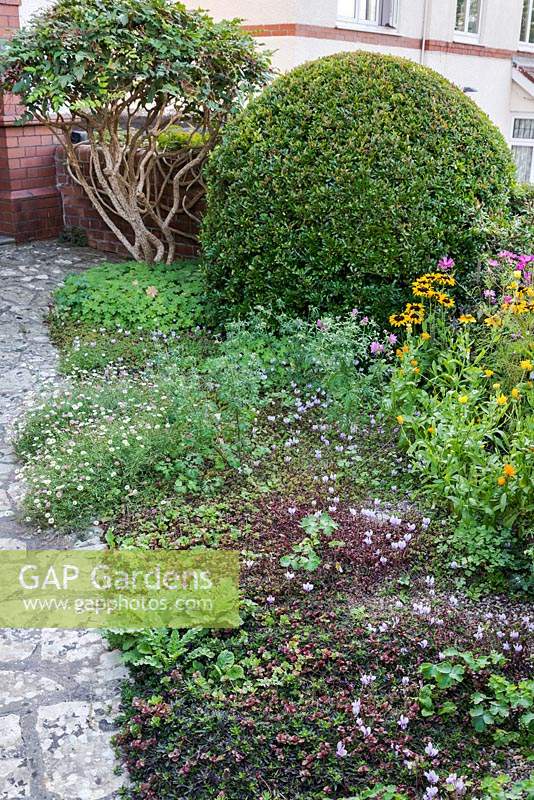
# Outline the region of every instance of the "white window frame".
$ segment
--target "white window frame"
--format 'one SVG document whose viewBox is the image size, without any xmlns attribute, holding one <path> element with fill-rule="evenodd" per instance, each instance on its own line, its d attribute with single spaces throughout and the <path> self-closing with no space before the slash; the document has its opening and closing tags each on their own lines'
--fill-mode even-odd
<svg viewBox="0 0 534 800">
<path fill-rule="evenodd" d="M 532 156 L 530 180 L 530 184 L 534 184 L 534 134 L 532 139 L 518 138 L 514 137 L 514 130 L 516 121 L 526 119 L 534 121 L 534 113 L 523 112 L 523 113 L 515 115 L 512 122 L 511 141 L 511 147 L 517 146 L 518 147 L 529 147 L 533 150 Z"/>
<path fill-rule="evenodd" d="M 456 28 L 456 22 L 458 10 L 458 4 L 459 0 L 455 0 L 454 17 L 454 41 L 478 42 L 480 40 L 480 36 L 482 25 L 484 9 L 485 4 L 484 0 L 480 0 L 478 19 L 478 28 L 477 32 L 469 32 L 468 29 L 471 6 L 474 0 L 466 0 L 466 10 L 464 28 L 463 30 Z"/>
<path fill-rule="evenodd" d="M 524 0 L 523 6 L 521 12 L 521 29 L 523 22 L 523 17 L 525 5 L 526 4 L 528 8 L 527 15 L 527 38 L 532 27 L 532 23 L 534 18 L 534 0 Z M 525 48 L 534 49 L 534 41 L 530 41 L 529 39 L 521 39 L 521 30 L 520 28 L 520 38 L 519 40 L 523 50 Z"/>
<path fill-rule="evenodd" d="M 341 15 L 338 11 L 337 18 L 337 28 L 343 28 L 361 30 L 369 30 L 398 35 L 398 21 L 400 0 L 393 0 L 393 9 L 391 26 L 380 25 L 378 21 L 368 21 L 361 18 L 361 10 L 366 0 L 353 0 L 354 10 L 354 14 L 350 16 Z M 377 14 L 379 11 L 380 5 L 384 0 L 377 0 Z"/>
</svg>

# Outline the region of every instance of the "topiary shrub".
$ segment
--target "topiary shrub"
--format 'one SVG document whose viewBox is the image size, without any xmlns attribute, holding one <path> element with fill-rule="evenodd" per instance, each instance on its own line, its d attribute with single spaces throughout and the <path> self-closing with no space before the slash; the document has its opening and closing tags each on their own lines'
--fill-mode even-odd
<svg viewBox="0 0 534 800">
<path fill-rule="evenodd" d="M 454 256 L 461 270 L 473 268 L 485 245 L 487 218 L 507 211 L 514 169 L 506 141 L 484 113 L 458 89 L 433 71 L 401 58 L 360 52 L 338 54 L 302 65 L 276 80 L 227 126 L 222 143 L 215 149 L 208 166 L 208 210 L 203 224 L 202 237 L 208 281 L 218 306 L 235 315 L 257 305 L 280 299 L 291 312 L 304 313 L 311 307 L 341 310 L 357 305 L 371 309 L 400 302 L 403 284 L 434 265 L 439 256 Z"/>
</svg>

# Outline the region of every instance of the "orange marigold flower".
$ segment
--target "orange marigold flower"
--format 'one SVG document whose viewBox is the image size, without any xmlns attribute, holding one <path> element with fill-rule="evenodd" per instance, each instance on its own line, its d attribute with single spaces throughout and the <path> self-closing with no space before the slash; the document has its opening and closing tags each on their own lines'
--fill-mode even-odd
<svg viewBox="0 0 534 800">
<path fill-rule="evenodd" d="M 512 464 L 506 463 L 505 463 L 503 467 L 503 474 L 508 477 L 513 477 L 517 474 L 517 470 L 516 469 Z"/>
<path fill-rule="evenodd" d="M 503 476 L 499 476 L 499 477 L 497 480 L 498 485 L 500 486 L 504 486 L 506 483 L 506 478 Z"/>
</svg>

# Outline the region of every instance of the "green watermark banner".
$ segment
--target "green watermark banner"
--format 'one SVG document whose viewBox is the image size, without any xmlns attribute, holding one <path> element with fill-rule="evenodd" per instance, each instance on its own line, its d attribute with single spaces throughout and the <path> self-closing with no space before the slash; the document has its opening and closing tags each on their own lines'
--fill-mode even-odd
<svg viewBox="0 0 534 800">
<path fill-rule="evenodd" d="M 158 627 L 183 628 L 195 627 L 230 628 L 239 626 L 239 557 L 237 552 L 200 549 L 186 551 L 74 550 L 0 551 L 0 628 L 62 628 L 69 629 L 102 628 L 133 630 Z"/>
</svg>

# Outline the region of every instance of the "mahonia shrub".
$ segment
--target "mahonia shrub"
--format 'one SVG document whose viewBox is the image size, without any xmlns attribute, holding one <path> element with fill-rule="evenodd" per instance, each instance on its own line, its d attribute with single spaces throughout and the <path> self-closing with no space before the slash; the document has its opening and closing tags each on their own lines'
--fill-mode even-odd
<svg viewBox="0 0 534 800">
<path fill-rule="evenodd" d="M 507 145 L 498 130 L 472 101 L 436 72 L 401 58 L 361 52 L 338 54 L 307 63 L 276 80 L 227 126 L 222 143 L 215 149 L 208 166 L 208 210 L 204 220 L 202 238 L 209 284 L 219 310 L 238 314 L 256 305 L 281 300 L 291 312 L 304 313 L 310 308 L 341 310 L 360 305 L 364 310 L 383 309 L 399 300 L 403 285 L 447 252 L 468 270 L 475 265 L 486 241 L 489 218 L 507 215 L 514 170 Z"/>
</svg>

